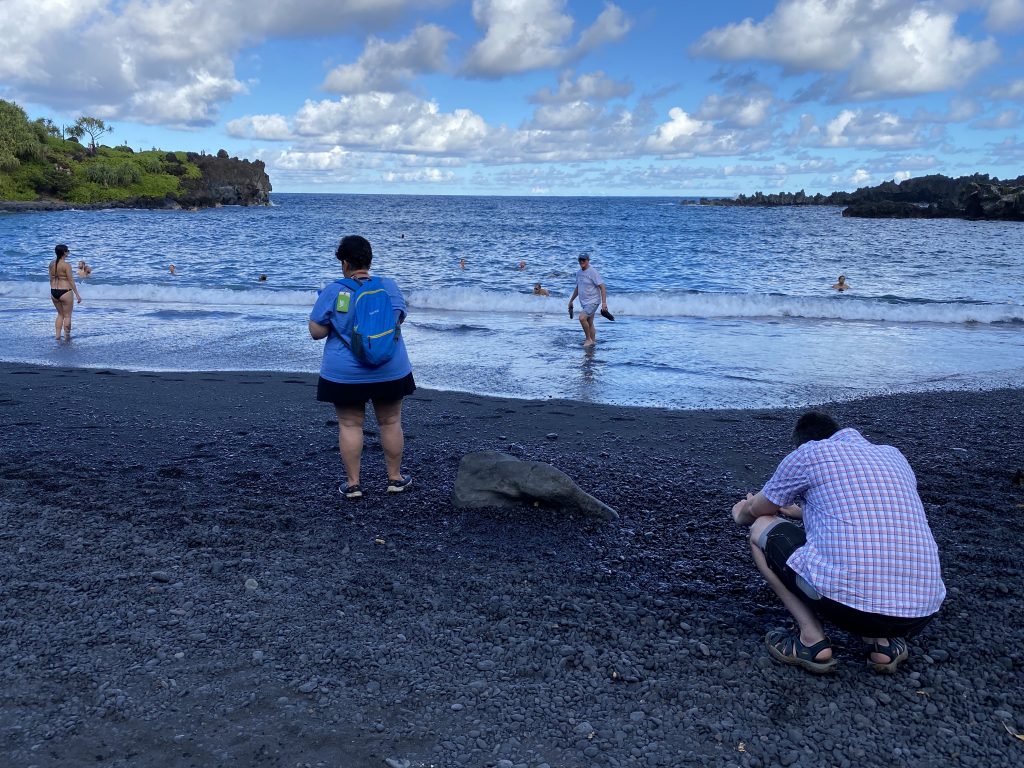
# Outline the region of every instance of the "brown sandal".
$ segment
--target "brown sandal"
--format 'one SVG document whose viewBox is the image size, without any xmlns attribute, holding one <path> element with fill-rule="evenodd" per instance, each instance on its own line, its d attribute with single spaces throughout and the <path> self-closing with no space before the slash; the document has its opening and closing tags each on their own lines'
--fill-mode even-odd
<svg viewBox="0 0 1024 768">
<path fill-rule="evenodd" d="M 785 664 L 799 666 L 815 674 L 823 674 L 832 672 L 835 668 L 837 663 L 834 657 L 824 661 L 815 661 L 816 656 L 827 648 L 831 648 L 831 643 L 828 637 L 810 646 L 806 646 L 800 641 L 799 633 L 789 633 L 779 630 L 774 630 L 765 635 L 765 644 L 771 656 L 778 661 Z"/>
</svg>

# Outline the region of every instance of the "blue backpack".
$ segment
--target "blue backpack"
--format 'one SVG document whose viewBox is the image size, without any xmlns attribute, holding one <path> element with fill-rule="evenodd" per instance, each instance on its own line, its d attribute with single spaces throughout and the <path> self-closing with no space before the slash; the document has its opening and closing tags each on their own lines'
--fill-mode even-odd
<svg viewBox="0 0 1024 768">
<path fill-rule="evenodd" d="M 345 290 L 339 291 L 335 307 L 335 317 L 341 327 L 349 333 L 350 341 L 346 340 L 344 334 L 338 334 L 362 364 L 372 367 L 378 367 L 389 361 L 394 355 L 401 337 L 400 324 L 396 321 L 394 309 L 389 295 L 380 278 L 372 277 L 361 282 L 355 279 L 344 278 L 337 281 Z"/>
</svg>

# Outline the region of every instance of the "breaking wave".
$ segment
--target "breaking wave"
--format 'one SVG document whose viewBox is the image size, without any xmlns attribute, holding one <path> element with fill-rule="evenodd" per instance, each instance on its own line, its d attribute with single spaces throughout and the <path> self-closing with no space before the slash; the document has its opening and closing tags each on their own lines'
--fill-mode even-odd
<svg viewBox="0 0 1024 768">
<path fill-rule="evenodd" d="M 1024 323 L 1024 305 L 1019 303 L 943 302 L 891 297 L 863 298 L 846 295 L 819 297 L 754 294 L 667 291 L 663 292 L 612 293 L 609 304 L 613 313 L 626 317 L 663 318 L 781 319 L 796 318 L 820 320 L 913 323 L 964 324 Z M 159 305 L 186 305 L 194 309 L 216 307 L 310 307 L 318 290 L 255 288 L 212 288 L 183 285 L 146 284 L 116 285 L 87 282 L 82 287 L 85 299 L 103 302 L 132 302 Z M 471 312 L 490 312 L 561 315 L 566 312 L 567 296 L 536 296 L 526 293 L 489 291 L 473 287 L 451 287 L 441 290 L 415 290 L 405 292 L 410 308 L 440 311 Z M 0 298 L 43 298 L 48 296 L 48 284 L 38 282 L 0 282 Z"/>
</svg>

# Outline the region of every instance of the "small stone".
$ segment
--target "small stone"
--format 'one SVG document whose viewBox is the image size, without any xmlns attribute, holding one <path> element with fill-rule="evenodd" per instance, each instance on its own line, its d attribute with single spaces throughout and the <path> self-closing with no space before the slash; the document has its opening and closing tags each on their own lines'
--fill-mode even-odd
<svg viewBox="0 0 1024 768">
<path fill-rule="evenodd" d="M 799 760 L 799 753 L 795 750 L 791 750 L 780 756 L 780 761 L 783 766 L 791 766 Z"/>
<path fill-rule="evenodd" d="M 385 759 L 385 764 L 390 768 L 409 768 L 411 764 L 409 760 L 406 759 L 390 758 Z"/>
<path fill-rule="evenodd" d="M 934 649 L 930 649 L 929 654 L 935 662 L 945 662 L 951 657 L 948 651 L 940 648 L 936 648 Z"/>
<path fill-rule="evenodd" d="M 461 711 L 465 708 L 462 704 L 458 703 L 455 703 L 450 706 L 451 711 L 457 712 Z"/>
<path fill-rule="evenodd" d="M 155 571 L 151 573 L 152 580 L 162 583 L 170 583 L 172 579 L 171 575 L 165 571 Z"/>
<path fill-rule="evenodd" d="M 264 652 L 260 650 L 255 650 L 252 654 L 252 660 L 255 662 L 262 662 L 264 658 Z"/>
<path fill-rule="evenodd" d="M 259 586 L 257 581 L 253 578 L 247 578 L 244 584 L 246 591 L 255 591 Z"/>
<path fill-rule="evenodd" d="M 711 652 L 709 646 L 702 642 L 698 644 L 699 651 L 705 656 L 709 656 Z"/>
<path fill-rule="evenodd" d="M 589 722 L 583 721 L 577 725 L 574 729 L 576 734 L 584 735 L 590 733 L 594 730 Z"/>
<path fill-rule="evenodd" d="M 1011 721 L 1013 718 L 1012 713 L 1004 709 L 998 709 L 994 711 L 995 717 L 1001 720 Z"/>
<path fill-rule="evenodd" d="M 629 717 L 632 722 L 638 722 L 642 721 L 645 717 L 644 712 L 637 710 L 630 713 Z"/>
<path fill-rule="evenodd" d="M 313 692 L 318 686 L 316 679 L 312 679 L 298 686 L 297 690 L 301 693 L 307 694 Z"/>
<path fill-rule="evenodd" d="M 495 667 L 495 663 L 490 660 L 481 660 L 476 665 L 477 669 L 481 671 L 492 671 Z"/>
</svg>

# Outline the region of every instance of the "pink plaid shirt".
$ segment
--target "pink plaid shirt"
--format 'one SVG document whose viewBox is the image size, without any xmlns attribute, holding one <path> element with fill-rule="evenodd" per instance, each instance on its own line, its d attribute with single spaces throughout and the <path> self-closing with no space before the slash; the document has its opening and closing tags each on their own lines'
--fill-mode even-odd
<svg viewBox="0 0 1024 768">
<path fill-rule="evenodd" d="M 946 595 L 936 546 L 916 487 L 916 478 L 906 459 L 895 447 L 872 444 L 854 429 L 846 428 L 826 440 L 807 442 L 786 456 L 761 492 L 773 503 L 783 507 L 802 499 L 807 542 L 788 559 L 788 565 L 818 590 L 821 595 L 858 610 L 897 617 L 923 617 L 937 611 Z"/>
</svg>

